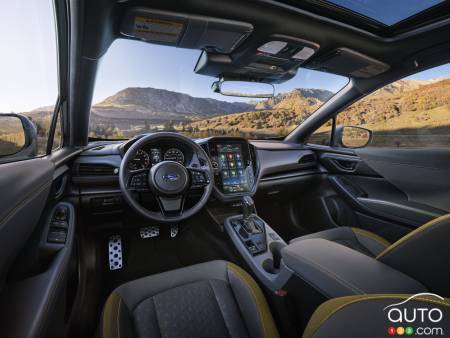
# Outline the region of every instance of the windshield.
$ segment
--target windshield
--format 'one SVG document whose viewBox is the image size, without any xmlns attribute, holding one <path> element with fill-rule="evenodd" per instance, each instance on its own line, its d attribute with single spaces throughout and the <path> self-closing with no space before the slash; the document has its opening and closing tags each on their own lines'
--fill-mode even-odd
<svg viewBox="0 0 450 338">
<path fill-rule="evenodd" d="M 304 69 L 300 69 L 294 78 L 281 84 L 275 85 L 275 97 L 268 99 L 254 99 L 226 96 L 212 92 L 211 85 L 216 79 L 206 76 L 195 74 L 193 70 L 200 54 L 199 50 L 192 50 L 149 44 L 136 41 L 120 39 L 115 42 L 103 58 L 98 72 L 94 95 L 94 104 L 91 110 L 89 134 L 90 138 L 115 139 L 126 139 L 145 132 L 162 131 L 176 131 L 191 137 L 204 137 L 222 135 L 244 137 L 250 139 L 259 139 L 285 136 L 328 100 L 348 82 L 347 78 L 331 74 Z"/>
</svg>

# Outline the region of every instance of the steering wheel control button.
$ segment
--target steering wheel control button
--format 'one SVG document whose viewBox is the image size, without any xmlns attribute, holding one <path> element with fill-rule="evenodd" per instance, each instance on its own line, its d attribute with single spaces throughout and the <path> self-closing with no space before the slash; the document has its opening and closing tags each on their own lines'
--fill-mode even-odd
<svg viewBox="0 0 450 338">
<path fill-rule="evenodd" d="M 119 235 L 114 235 L 109 238 L 108 246 L 109 256 L 109 268 L 110 270 L 114 270 L 121 269 L 123 266 L 122 253 L 122 247 L 121 236 Z"/>
<path fill-rule="evenodd" d="M 194 186 L 204 186 L 204 185 L 209 183 L 209 180 L 208 180 L 203 172 L 199 171 L 192 170 L 191 173 L 192 178 L 192 182 Z"/>
<path fill-rule="evenodd" d="M 160 234 L 160 230 L 158 226 L 149 226 L 140 229 L 140 237 L 143 239 L 158 237 Z"/>
<path fill-rule="evenodd" d="M 137 174 L 132 177 L 130 185 L 133 188 L 142 188 L 147 187 L 147 175 L 144 173 L 140 173 L 142 174 Z"/>
<path fill-rule="evenodd" d="M 150 174 L 150 184 L 157 193 L 161 195 L 175 196 L 180 194 L 185 191 L 188 185 L 189 181 L 189 175 L 187 169 L 182 165 L 177 162 L 171 161 L 165 161 L 158 164 L 151 169 Z"/>
</svg>

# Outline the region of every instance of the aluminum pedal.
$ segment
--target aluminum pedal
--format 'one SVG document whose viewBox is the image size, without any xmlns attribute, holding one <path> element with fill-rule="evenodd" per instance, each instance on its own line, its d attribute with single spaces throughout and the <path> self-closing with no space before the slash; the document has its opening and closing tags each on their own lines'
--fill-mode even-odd
<svg viewBox="0 0 450 338">
<path fill-rule="evenodd" d="M 122 253 L 122 247 L 121 236 L 119 235 L 114 235 L 109 238 L 108 248 L 109 254 L 109 268 L 110 270 L 114 270 L 121 269 L 123 266 Z"/>
<path fill-rule="evenodd" d="M 170 228 L 170 236 L 171 238 L 175 238 L 178 234 L 179 233 L 179 229 L 178 225 L 171 225 Z"/>
<path fill-rule="evenodd" d="M 149 238 L 156 237 L 160 235 L 160 231 L 158 226 L 149 226 L 140 229 L 140 237 L 144 239 Z"/>
</svg>

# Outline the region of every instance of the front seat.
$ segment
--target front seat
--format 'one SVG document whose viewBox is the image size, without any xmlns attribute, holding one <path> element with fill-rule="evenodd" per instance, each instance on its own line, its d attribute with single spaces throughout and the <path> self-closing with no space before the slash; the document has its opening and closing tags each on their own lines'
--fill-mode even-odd
<svg viewBox="0 0 450 338">
<path fill-rule="evenodd" d="M 261 290 L 249 274 L 234 264 L 223 261 L 211 261 L 134 280 L 119 287 L 109 296 L 104 307 L 100 328 L 100 336 L 106 338 L 153 337 L 195 337 L 199 338 L 242 337 L 257 337 L 272 338 L 280 337 L 266 301 Z"/>
<path fill-rule="evenodd" d="M 445 319 L 450 315 L 450 299 L 430 294 L 420 294 L 416 295 L 404 294 L 400 295 L 394 294 L 374 294 L 370 295 L 360 295 L 335 298 L 321 304 L 311 317 L 302 337 L 307 338 L 326 338 L 335 337 L 358 338 L 362 337 L 369 338 L 387 337 L 397 335 L 421 335 L 434 337 L 448 335 L 450 328 L 450 321 Z M 418 309 L 442 314 L 441 320 L 436 322 L 437 317 L 424 316 L 420 319 L 414 315 L 414 319 L 410 318 L 406 319 L 408 314 L 414 313 Z M 405 320 L 401 321 L 397 315 L 400 311 L 405 314 Z M 388 316 L 389 309 L 395 309 L 392 317 Z M 390 321 L 389 318 L 394 318 L 395 321 Z"/>
<path fill-rule="evenodd" d="M 421 226 L 392 244 L 375 234 L 361 229 L 345 227 L 334 228 L 293 239 L 290 243 L 313 238 L 320 238 L 335 242 L 370 256 L 391 267 L 406 274 L 420 282 L 430 290 L 444 296 L 450 296 L 450 271 L 448 264 L 450 253 L 450 247 L 447 242 L 450 237 L 450 214 L 446 214 L 431 221 Z"/>
</svg>

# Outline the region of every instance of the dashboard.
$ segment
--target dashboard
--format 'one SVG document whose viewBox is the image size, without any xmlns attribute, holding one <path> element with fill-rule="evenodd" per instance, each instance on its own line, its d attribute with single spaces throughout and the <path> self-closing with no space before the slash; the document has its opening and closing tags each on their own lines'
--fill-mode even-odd
<svg viewBox="0 0 450 338">
<path fill-rule="evenodd" d="M 224 137 L 217 137 L 208 139 L 199 142 L 210 158 L 213 167 L 215 188 L 216 192 L 223 197 L 226 196 L 241 196 L 252 192 L 255 185 L 255 173 L 257 169 L 256 163 L 257 163 L 256 157 L 252 155 L 248 141 L 240 138 Z M 129 164 L 129 170 L 136 170 L 149 169 L 153 166 L 163 161 L 174 161 L 186 166 L 189 164 L 193 154 L 191 150 L 183 144 L 167 140 L 163 140 L 153 144 L 148 144 L 139 150 L 134 158 Z M 130 145 L 126 145 L 124 149 L 125 152 Z"/>
<path fill-rule="evenodd" d="M 207 152 L 213 167 L 214 183 L 213 194 L 219 201 L 232 202 L 238 200 L 245 195 L 254 195 L 258 189 L 262 195 L 266 192 L 279 193 L 285 185 L 287 190 L 291 189 L 291 183 L 323 172 L 318 166 L 314 153 L 302 145 L 289 144 L 278 141 L 248 141 L 241 138 L 223 136 L 194 140 Z M 104 208 L 109 210 L 120 203 L 120 191 L 118 181 L 118 173 L 124 154 L 136 139 L 132 139 L 128 141 L 103 141 L 91 142 L 75 161 L 71 180 L 76 190 L 80 195 L 84 204 L 99 212 Z M 194 155 L 190 149 L 183 144 L 167 139 L 143 146 L 132 162 L 130 169 L 148 168 L 164 160 L 172 160 L 187 166 L 192 165 Z"/>
</svg>

